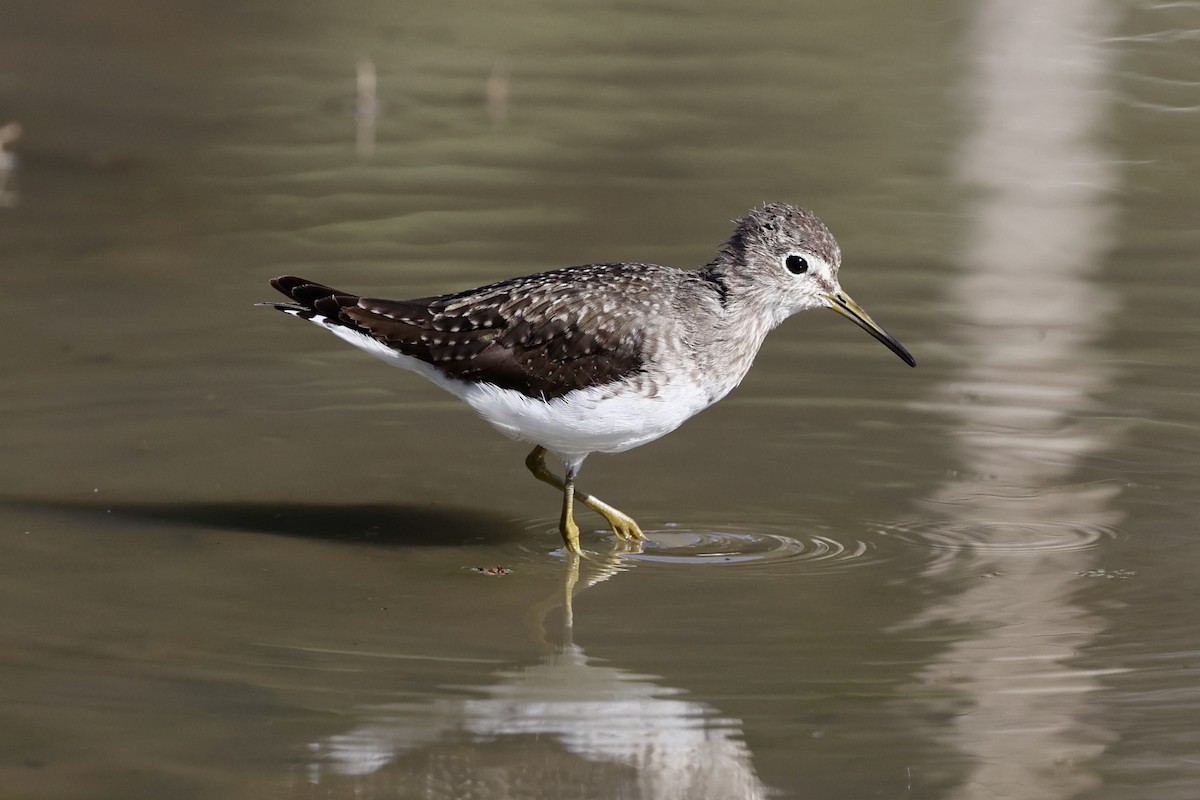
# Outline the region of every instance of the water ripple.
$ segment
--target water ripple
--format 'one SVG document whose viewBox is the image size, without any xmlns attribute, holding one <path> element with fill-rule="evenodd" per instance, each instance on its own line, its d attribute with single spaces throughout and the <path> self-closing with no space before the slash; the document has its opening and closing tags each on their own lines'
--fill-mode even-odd
<svg viewBox="0 0 1200 800">
<path fill-rule="evenodd" d="M 750 568 L 770 568 L 785 567 L 790 571 L 801 571 L 808 574 L 829 572 L 885 561 L 875 541 L 848 532 L 828 530 L 810 520 L 793 519 L 786 521 L 710 525 L 705 527 L 676 524 L 645 531 L 648 539 L 638 548 L 622 549 L 623 545 L 610 533 L 600 535 L 584 533 L 583 543 L 586 551 L 595 556 L 614 558 L 623 569 L 660 566 L 704 568 L 705 575 L 715 567 Z M 547 542 L 533 539 L 522 545 L 530 557 L 544 558 L 547 551 L 539 547 Z M 547 527 L 555 528 L 557 522 L 539 521 L 529 525 L 531 530 L 545 531 Z M 553 550 L 556 556 L 562 556 L 562 547 Z"/>
<path fill-rule="evenodd" d="M 1050 552 L 1082 551 L 1096 547 L 1104 540 L 1115 538 L 1116 534 L 1114 527 L 1101 522 L 1052 520 L 1039 521 L 914 519 L 875 524 L 874 529 L 880 534 L 914 547 L 946 553 L 968 552 L 985 555 L 1035 555 Z"/>
</svg>

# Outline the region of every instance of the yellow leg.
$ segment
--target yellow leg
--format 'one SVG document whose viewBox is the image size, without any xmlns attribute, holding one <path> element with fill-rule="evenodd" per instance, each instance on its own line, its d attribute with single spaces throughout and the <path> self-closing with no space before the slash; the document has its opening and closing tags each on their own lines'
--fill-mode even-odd
<svg viewBox="0 0 1200 800">
<path fill-rule="evenodd" d="M 571 493 L 587 506 L 605 518 L 616 536 L 622 541 L 631 542 L 643 541 L 647 538 L 633 518 L 593 496 L 582 493 L 575 494 L 573 479 L 565 482 L 549 471 L 545 463 L 546 449 L 541 446 L 536 446 L 526 459 L 526 466 L 536 478 L 563 491 L 565 496 L 569 486 Z M 560 529 L 566 541 L 568 536 L 565 523 L 560 525 Z M 567 508 L 564 502 L 564 520 L 567 519 Z M 578 530 L 576 526 L 575 541 L 578 545 Z M 574 526 L 573 515 L 570 521 Z"/>
<path fill-rule="evenodd" d="M 574 482 L 569 477 L 563 488 L 563 501 L 562 514 L 560 520 L 560 530 L 568 551 L 573 555 L 580 555 L 582 551 L 580 545 L 580 532 L 573 516 Z"/>
</svg>

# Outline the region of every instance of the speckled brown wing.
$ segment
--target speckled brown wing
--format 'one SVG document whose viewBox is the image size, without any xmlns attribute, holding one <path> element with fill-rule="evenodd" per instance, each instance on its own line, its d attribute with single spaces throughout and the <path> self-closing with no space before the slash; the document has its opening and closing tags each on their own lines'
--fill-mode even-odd
<svg viewBox="0 0 1200 800">
<path fill-rule="evenodd" d="M 433 365 L 450 378 L 471 382 L 486 382 L 533 397 L 553 399 L 580 388 L 607 384 L 642 370 L 643 333 L 653 308 L 647 293 L 652 283 L 640 265 L 615 264 L 578 267 L 514 279 L 452 295 L 404 301 L 357 297 L 297 278 L 281 278 L 271 283 L 307 310 L 351 327 L 404 354 Z M 612 292 L 613 283 L 621 283 L 621 292 Z"/>
</svg>

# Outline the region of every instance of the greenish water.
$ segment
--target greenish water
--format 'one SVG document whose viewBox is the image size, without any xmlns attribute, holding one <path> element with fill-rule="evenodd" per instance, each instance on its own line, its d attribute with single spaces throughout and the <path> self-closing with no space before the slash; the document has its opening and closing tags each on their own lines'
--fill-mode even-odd
<svg viewBox="0 0 1200 800">
<path fill-rule="evenodd" d="M 0 10 L 0 124 L 21 123 L 14 168 L 0 159 L 0 279 L 7 313 L 0 433 L 0 783 L 5 797 L 340 798 L 1189 798 L 1200 787 L 1196 539 L 1200 474 L 1197 184 L 1197 5 L 1135 3 L 936 3 L 919 10 L 888 3 L 441 4 L 160 4 L 121 0 L 94 6 L 22 5 Z M 614 259 L 703 264 L 747 208 L 770 199 L 810 205 L 831 225 L 844 250 L 843 286 L 918 357 L 914 371 L 835 314 L 801 314 L 773 333 L 743 386 L 663 441 L 587 464 L 581 484 L 635 516 L 652 537 L 643 554 L 617 554 L 598 517 L 583 517 L 588 556 L 576 572 L 559 551 L 556 494 L 524 472 L 525 447 L 502 439 L 446 394 L 254 302 L 276 299 L 266 280 L 289 272 L 375 296 L 418 297 L 562 265 Z"/>
</svg>

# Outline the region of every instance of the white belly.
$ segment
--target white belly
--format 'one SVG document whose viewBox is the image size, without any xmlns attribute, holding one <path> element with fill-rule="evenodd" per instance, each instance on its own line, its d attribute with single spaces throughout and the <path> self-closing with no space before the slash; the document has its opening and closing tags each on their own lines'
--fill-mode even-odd
<svg viewBox="0 0 1200 800">
<path fill-rule="evenodd" d="M 654 398 L 631 395 L 612 395 L 608 387 L 581 389 L 547 402 L 532 399 L 516 392 L 503 390 L 489 384 L 471 384 L 458 394 L 494 427 L 511 437 L 542 445 L 568 462 L 579 462 L 590 452 L 620 452 L 647 443 L 672 431 L 687 419 L 710 404 L 707 394 L 689 382 L 662 389 Z"/>
</svg>

